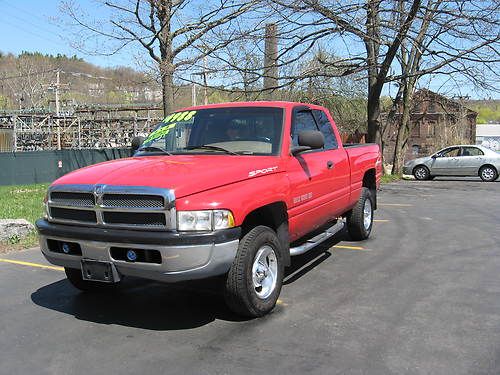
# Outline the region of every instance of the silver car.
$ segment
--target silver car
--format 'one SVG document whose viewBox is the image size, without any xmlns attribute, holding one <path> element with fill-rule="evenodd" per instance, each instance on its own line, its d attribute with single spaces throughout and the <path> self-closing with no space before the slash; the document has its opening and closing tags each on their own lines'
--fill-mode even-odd
<svg viewBox="0 0 500 375">
<path fill-rule="evenodd" d="M 425 180 L 434 178 L 436 176 L 478 176 L 484 181 L 490 182 L 494 181 L 498 178 L 500 169 L 500 154 L 493 151 L 482 146 L 474 145 L 455 145 L 443 149 L 430 156 L 415 159 L 409 161 L 404 165 L 403 174 L 414 175 L 417 180 Z"/>
</svg>

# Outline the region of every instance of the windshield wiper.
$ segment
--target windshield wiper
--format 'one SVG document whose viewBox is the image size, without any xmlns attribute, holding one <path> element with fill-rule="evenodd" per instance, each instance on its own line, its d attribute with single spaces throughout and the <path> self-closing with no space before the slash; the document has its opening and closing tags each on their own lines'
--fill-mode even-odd
<svg viewBox="0 0 500 375">
<path fill-rule="evenodd" d="M 188 150 L 199 149 L 205 149 L 219 151 L 225 152 L 225 153 L 233 155 L 239 155 L 239 154 L 233 151 L 226 149 L 222 147 L 210 145 L 198 145 L 194 146 L 188 146 L 184 148 Z"/>
<path fill-rule="evenodd" d="M 146 146 L 138 149 L 137 151 L 159 151 L 167 155 L 171 156 L 174 155 L 162 147 L 154 146 Z"/>
</svg>

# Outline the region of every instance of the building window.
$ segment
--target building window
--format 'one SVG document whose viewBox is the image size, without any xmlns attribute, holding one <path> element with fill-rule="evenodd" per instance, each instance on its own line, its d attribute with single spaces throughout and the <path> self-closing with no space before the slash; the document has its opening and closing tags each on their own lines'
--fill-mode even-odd
<svg viewBox="0 0 500 375">
<path fill-rule="evenodd" d="M 420 151 L 420 146 L 418 145 L 413 145 L 412 148 L 412 155 L 416 156 L 419 155 Z"/>
<path fill-rule="evenodd" d="M 414 123 L 411 132 L 411 136 L 414 137 L 420 137 L 420 129 L 421 121 Z"/>
<path fill-rule="evenodd" d="M 429 137 L 433 137 L 435 136 L 436 126 L 436 122 L 434 121 L 429 121 L 427 125 L 427 136 Z"/>
</svg>

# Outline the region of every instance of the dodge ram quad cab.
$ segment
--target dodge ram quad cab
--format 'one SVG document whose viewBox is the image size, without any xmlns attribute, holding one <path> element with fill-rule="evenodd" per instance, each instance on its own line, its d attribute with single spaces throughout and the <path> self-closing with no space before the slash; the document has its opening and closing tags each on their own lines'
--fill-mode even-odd
<svg viewBox="0 0 500 375">
<path fill-rule="evenodd" d="M 230 103 L 191 107 L 170 114 L 145 138 L 133 140 L 133 157 L 96 164 L 72 172 L 51 183 L 45 201 L 46 216 L 36 222 L 42 253 L 49 262 L 64 267 L 69 281 L 77 288 L 88 291 L 113 289 L 126 275 L 169 283 L 220 276 L 224 281 L 224 294 L 227 305 L 236 313 L 252 317 L 262 316 L 273 309 L 281 290 L 285 267 L 290 265 L 292 256 L 304 253 L 346 227 L 353 240 L 364 240 L 370 235 L 381 173 L 381 156 L 377 144 L 343 145 L 334 121 L 326 109 L 316 105 L 273 101 L 267 102 Z"/>
</svg>

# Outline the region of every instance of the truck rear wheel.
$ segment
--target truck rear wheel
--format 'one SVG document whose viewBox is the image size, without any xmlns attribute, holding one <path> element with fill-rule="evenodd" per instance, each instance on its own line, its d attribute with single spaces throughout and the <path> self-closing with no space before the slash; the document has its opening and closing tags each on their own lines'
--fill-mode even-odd
<svg viewBox="0 0 500 375">
<path fill-rule="evenodd" d="M 354 208 L 349 213 L 347 216 L 347 228 L 350 235 L 353 240 L 363 240 L 368 238 L 371 232 L 373 221 L 373 198 L 369 188 L 363 187 L 360 197 Z"/>
<path fill-rule="evenodd" d="M 65 271 L 67 278 L 72 285 L 76 288 L 82 291 L 90 292 L 94 291 L 99 292 L 111 291 L 116 290 L 118 283 L 114 283 L 110 284 L 93 281 L 84 280 L 80 269 L 69 268 L 65 267 Z"/>
<path fill-rule="evenodd" d="M 257 226 L 244 235 L 240 242 L 236 257 L 228 274 L 225 285 L 225 299 L 229 308 L 237 314 L 249 317 L 260 317 L 270 312 L 274 307 L 281 291 L 284 272 L 284 265 L 279 240 L 274 230 L 264 226 Z"/>
</svg>

